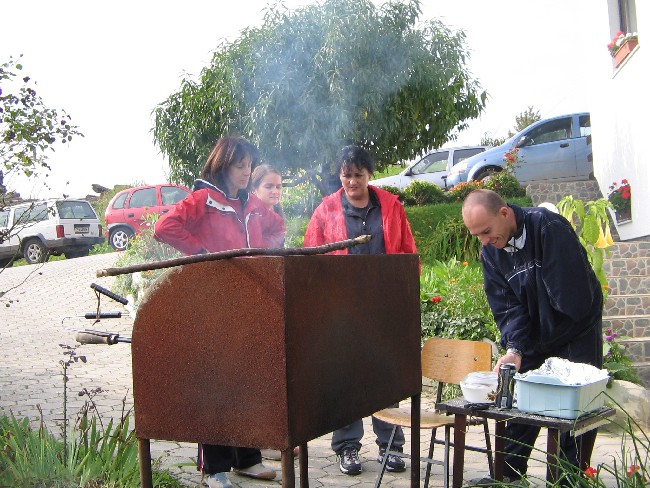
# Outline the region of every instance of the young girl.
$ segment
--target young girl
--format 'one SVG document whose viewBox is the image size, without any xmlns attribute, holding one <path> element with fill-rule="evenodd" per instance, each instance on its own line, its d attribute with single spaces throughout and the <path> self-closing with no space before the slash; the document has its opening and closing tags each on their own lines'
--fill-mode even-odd
<svg viewBox="0 0 650 488">
<path fill-rule="evenodd" d="M 280 215 L 283 215 L 280 202 L 282 191 L 282 177 L 280 171 L 270 164 L 262 164 L 254 169 L 251 180 L 252 187 L 252 191 L 265 205 L 268 209 L 273 210 Z"/>
<path fill-rule="evenodd" d="M 252 169 L 258 163 L 258 152 L 256 147 L 241 137 L 224 137 L 218 141 L 208 157 L 199 179 L 193 184 L 193 192 L 157 221 L 154 230 L 154 235 L 157 240 L 167 243 L 187 254 L 195 254 L 245 248 L 263 248 L 280 247 L 284 239 L 284 223 L 282 217 L 267 208 L 260 199 L 248 191 Z M 232 487 L 225 473 L 233 468 L 236 473 L 258 479 L 275 479 L 275 471 L 262 465 L 259 449 L 204 444 L 199 446 L 198 465 L 205 476 L 208 487 Z"/>
</svg>

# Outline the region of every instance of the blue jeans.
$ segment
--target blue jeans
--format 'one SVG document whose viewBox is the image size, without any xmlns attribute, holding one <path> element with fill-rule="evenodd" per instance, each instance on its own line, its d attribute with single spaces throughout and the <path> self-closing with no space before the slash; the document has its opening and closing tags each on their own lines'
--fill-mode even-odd
<svg viewBox="0 0 650 488">
<path fill-rule="evenodd" d="M 332 450 L 338 454 L 345 448 L 351 448 L 360 449 L 361 445 L 361 440 L 364 434 L 363 419 L 359 420 L 333 432 L 331 444 Z M 380 446 L 387 446 L 389 441 L 393 426 L 385 422 L 372 417 L 373 430 L 377 437 L 376 443 Z M 392 449 L 397 450 L 401 450 L 405 441 L 402 429 L 398 427 L 393 440 Z"/>
</svg>

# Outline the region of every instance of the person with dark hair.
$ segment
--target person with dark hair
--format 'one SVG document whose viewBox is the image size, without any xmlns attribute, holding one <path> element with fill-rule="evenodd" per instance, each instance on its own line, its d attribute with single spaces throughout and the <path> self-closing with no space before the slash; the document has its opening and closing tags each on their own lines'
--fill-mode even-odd
<svg viewBox="0 0 650 488">
<path fill-rule="evenodd" d="M 246 248 L 268 248 L 279 247 L 284 239 L 284 220 L 266 207 L 259 198 L 248 191 L 252 169 L 258 162 L 258 152 L 256 147 L 241 137 L 224 137 L 217 142 L 210 154 L 201 173 L 201 178 L 194 183 L 192 192 L 155 223 L 154 236 L 158 241 L 164 242 L 187 254 L 196 254 Z M 211 488 L 232 486 L 225 473 L 233 469 L 238 474 L 259 479 L 275 479 L 275 471 L 263 465 L 259 449 L 199 444 L 198 466 L 204 475 L 206 484 Z"/>
<path fill-rule="evenodd" d="M 333 252 L 331 254 L 378 254 L 417 253 L 414 239 L 403 207 L 396 196 L 382 189 L 369 185 L 369 181 L 374 171 L 374 162 L 370 154 L 364 148 L 353 146 L 346 146 L 341 151 L 337 159 L 339 176 L 342 186 L 337 192 L 324 198 L 320 205 L 315 210 L 307 228 L 304 240 L 304 246 L 317 246 L 369 234 L 373 237 L 368 243 Z M 341 472 L 348 475 L 356 475 L 362 472 L 359 451 L 364 431 L 362 418 L 345 427 L 337 430 L 333 433 L 331 445 L 338 457 Z M 372 421 L 379 448 L 379 455 L 376 461 L 381 462 L 390 438 L 392 426 L 373 417 Z M 387 464 L 387 470 L 394 472 L 405 471 L 405 464 L 401 457 L 390 455 Z M 404 434 L 399 428 L 393 441 L 392 450 L 401 451 L 404 444 Z"/>
<path fill-rule="evenodd" d="M 471 234 L 479 238 L 482 244 L 481 257 L 486 295 L 501 336 L 501 344 L 507 351 L 496 363 L 495 372 L 505 363 L 514 363 L 517 370 L 522 373 L 538 368 L 550 357 L 557 357 L 602 368 L 602 321 L 603 297 L 601 285 L 594 272 L 586 253 L 570 223 L 562 216 L 542 207 L 523 208 L 506 202 L 495 192 L 482 189 L 473 191 L 465 198 L 462 208 L 463 221 Z M 528 459 L 541 428 L 508 422 L 506 429 L 506 465 L 504 469 L 505 481 L 518 482 L 526 474 Z M 572 438 L 567 432 L 560 438 L 561 454 L 575 466 L 579 465 L 578 454 L 581 444 L 583 454 L 587 454 L 582 471 L 588 466 L 597 430 Z M 497 483 L 489 478 L 471 481 L 471 486 L 490 486 Z"/>
</svg>

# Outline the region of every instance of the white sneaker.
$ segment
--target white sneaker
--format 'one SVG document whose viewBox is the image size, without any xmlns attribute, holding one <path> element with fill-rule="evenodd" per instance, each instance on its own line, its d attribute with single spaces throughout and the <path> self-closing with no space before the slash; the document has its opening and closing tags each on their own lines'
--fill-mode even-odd
<svg viewBox="0 0 650 488">
<path fill-rule="evenodd" d="M 239 469 L 233 469 L 234 472 L 240 475 L 258 479 L 273 480 L 276 476 L 276 472 L 272 469 L 265 466 L 261 463 L 256 464 L 247 468 Z"/>
<path fill-rule="evenodd" d="M 233 488 L 233 486 L 224 472 L 214 474 L 210 475 L 205 475 L 204 480 L 203 479 L 204 484 L 210 488 Z"/>
</svg>

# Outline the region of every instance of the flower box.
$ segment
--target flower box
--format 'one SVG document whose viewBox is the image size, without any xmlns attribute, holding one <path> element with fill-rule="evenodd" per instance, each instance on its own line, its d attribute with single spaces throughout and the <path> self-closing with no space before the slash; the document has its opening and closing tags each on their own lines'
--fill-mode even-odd
<svg viewBox="0 0 650 488">
<path fill-rule="evenodd" d="M 614 67 L 617 68 L 635 48 L 638 44 L 638 39 L 632 38 L 624 42 L 615 53 L 613 58 L 614 62 Z"/>
</svg>

